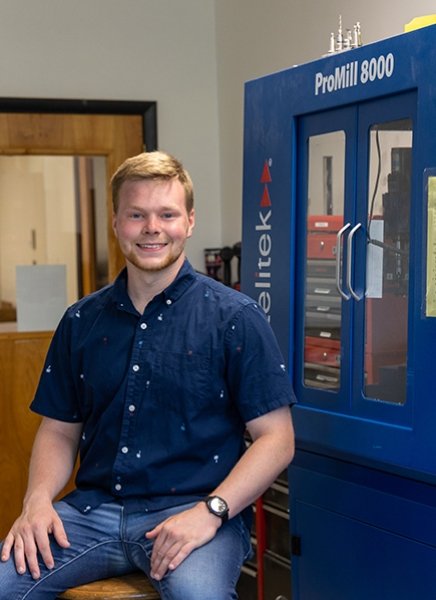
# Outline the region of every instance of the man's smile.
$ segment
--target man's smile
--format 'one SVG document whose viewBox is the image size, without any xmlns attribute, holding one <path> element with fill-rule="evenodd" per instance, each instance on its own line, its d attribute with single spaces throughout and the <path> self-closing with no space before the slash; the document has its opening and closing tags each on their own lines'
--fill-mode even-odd
<svg viewBox="0 0 436 600">
<path fill-rule="evenodd" d="M 145 249 L 151 249 L 151 250 L 164 248 L 167 244 L 167 242 L 163 243 L 139 243 L 136 245 L 140 248 Z"/>
</svg>

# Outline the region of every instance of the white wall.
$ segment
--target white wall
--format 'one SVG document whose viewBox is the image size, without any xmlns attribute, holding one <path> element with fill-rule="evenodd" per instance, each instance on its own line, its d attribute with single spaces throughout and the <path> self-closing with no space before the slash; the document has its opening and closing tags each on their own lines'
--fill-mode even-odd
<svg viewBox="0 0 436 600">
<path fill-rule="evenodd" d="M 203 247 L 221 244 L 221 227 L 217 90 L 214 0 L 0 0 L 0 97 L 64 98 L 128 100 L 156 100 L 158 104 L 158 133 L 159 147 L 172 153 L 182 160 L 194 179 L 196 192 L 197 230 L 189 245 L 188 254 L 197 268 L 203 268 Z"/>
<path fill-rule="evenodd" d="M 77 98 L 97 99 L 154 100 L 158 102 L 159 146 L 181 158 L 192 175 L 196 186 L 197 228 L 188 248 L 188 254 L 196 267 L 203 269 L 203 248 L 235 243 L 240 239 L 241 225 L 243 107 L 243 85 L 247 80 L 317 58 L 328 50 L 330 31 L 336 31 L 338 15 L 342 14 L 344 26 L 352 26 L 357 19 L 361 22 L 364 43 L 401 33 L 405 23 L 415 16 L 436 12 L 434 0 L 382 0 L 193 0 L 0 0 L 0 95 L 6 97 Z"/>
<path fill-rule="evenodd" d="M 243 88 L 245 82 L 263 75 L 316 59 L 328 52 L 330 32 L 337 31 L 339 14 L 342 14 L 343 26 L 351 28 L 357 20 L 361 22 L 363 43 L 368 43 L 402 33 L 406 23 L 416 16 L 436 13 L 435 0 L 367 0 L 363 2 L 355 0 L 215 0 L 216 12 L 219 102 L 221 186 L 223 213 L 223 244 L 233 243 L 240 236 L 241 226 L 242 168 L 243 116 Z"/>
</svg>

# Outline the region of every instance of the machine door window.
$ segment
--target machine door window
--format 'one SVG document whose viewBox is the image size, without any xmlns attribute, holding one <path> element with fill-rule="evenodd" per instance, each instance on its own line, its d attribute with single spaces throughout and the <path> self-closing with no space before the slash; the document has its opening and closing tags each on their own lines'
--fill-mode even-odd
<svg viewBox="0 0 436 600">
<path fill-rule="evenodd" d="M 372 125 L 369 131 L 369 163 L 365 302 L 364 397 L 401 405 L 406 402 L 406 377 L 408 322 L 409 260 L 411 186 L 412 119 L 402 119 Z"/>
<path fill-rule="evenodd" d="M 341 257 L 337 253 L 337 233 L 343 226 L 344 204 L 345 132 L 341 130 L 310 136 L 308 140 L 308 168 L 306 242 L 306 267 L 304 325 L 304 384 L 310 387 L 333 390 L 339 390 L 341 375 L 340 352 L 341 328 L 341 297 L 336 278 L 341 269 Z"/>
<path fill-rule="evenodd" d="M 353 217 L 353 206 L 348 200 L 353 193 L 354 176 L 356 165 L 356 150 L 350 147 L 349 142 L 356 137 L 355 108 L 345 108 L 300 118 L 298 129 L 298 142 L 301 153 L 298 165 L 297 246 L 298 250 L 296 324 L 296 347 L 301 350 L 295 353 L 297 374 L 295 381 L 298 397 L 309 403 L 322 404 L 324 408 L 329 406 L 344 410 L 350 383 L 349 371 L 344 366 L 342 358 L 350 353 L 351 340 L 348 334 L 352 318 L 352 303 L 348 302 L 350 294 L 345 291 L 345 269 L 347 252 L 345 237 Z"/>
</svg>

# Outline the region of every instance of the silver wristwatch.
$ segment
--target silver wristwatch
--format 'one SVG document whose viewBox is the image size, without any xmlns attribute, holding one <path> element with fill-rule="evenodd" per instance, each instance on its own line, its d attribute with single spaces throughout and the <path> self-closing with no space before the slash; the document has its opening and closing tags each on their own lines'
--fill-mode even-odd
<svg viewBox="0 0 436 600">
<path fill-rule="evenodd" d="M 228 520 L 229 507 L 224 499 L 218 496 L 209 496 L 204 499 L 204 501 L 210 513 L 222 519 L 223 524 Z"/>
</svg>

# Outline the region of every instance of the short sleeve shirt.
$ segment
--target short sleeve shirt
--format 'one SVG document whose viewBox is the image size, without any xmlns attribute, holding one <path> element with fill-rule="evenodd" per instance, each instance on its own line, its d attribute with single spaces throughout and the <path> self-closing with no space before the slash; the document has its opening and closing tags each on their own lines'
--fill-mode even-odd
<svg viewBox="0 0 436 600">
<path fill-rule="evenodd" d="M 65 499 L 85 513 L 105 501 L 118 500 L 130 510 L 150 510 L 161 509 L 198 499 L 208 494 L 226 477 L 245 450 L 244 435 L 246 423 L 277 408 L 294 403 L 294 396 L 280 350 L 262 309 L 250 298 L 194 271 L 186 260 L 175 281 L 149 303 L 141 316 L 133 306 L 127 293 L 127 271 L 123 271 L 113 284 L 79 301 L 67 310 L 55 332 L 31 409 L 40 414 L 61 421 L 84 423 L 80 444 L 80 466 L 76 479 L 77 488 Z"/>
</svg>

